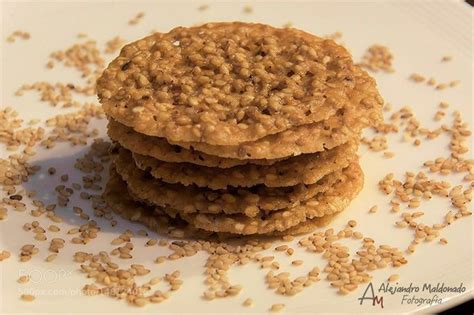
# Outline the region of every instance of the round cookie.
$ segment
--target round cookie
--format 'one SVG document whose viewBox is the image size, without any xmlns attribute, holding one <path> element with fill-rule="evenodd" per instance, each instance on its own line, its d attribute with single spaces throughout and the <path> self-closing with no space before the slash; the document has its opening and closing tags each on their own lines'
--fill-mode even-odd
<svg viewBox="0 0 474 315">
<path fill-rule="evenodd" d="M 331 40 L 323 39 L 296 29 L 279 29 L 267 25 L 238 22 L 228 23 L 212 23 L 189 28 L 179 27 L 167 33 L 156 33 L 124 46 L 119 56 L 110 63 L 97 82 L 98 97 L 106 113 L 115 119 L 141 133 L 165 138 L 170 141 L 201 142 L 213 145 L 234 145 L 255 140 L 297 126 L 325 120 L 343 106 L 349 105 L 352 91 L 369 76 L 364 72 L 358 71 L 346 49 Z M 364 91 L 364 96 L 373 97 Z"/>
<path fill-rule="evenodd" d="M 125 219 L 135 222 L 139 222 L 145 225 L 149 228 L 158 233 L 178 238 L 189 237 L 201 237 L 206 238 L 213 234 L 202 230 L 196 229 L 186 222 L 173 219 L 163 212 L 158 208 L 148 206 L 133 199 L 128 192 L 126 184 L 116 172 L 114 167 L 111 167 L 109 179 L 102 195 L 103 198 L 112 209 L 116 213 Z"/>
<path fill-rule="evenodd" d="M 221 239 L 240 238 L 245 237 L 245 235 L 226 233 L 215 233 L 195 228 L 190 224 L 177 219 L 173 219 L 164 213 L 160 207 L 154 207 L 138 202 L 132 198 L 127 189 L 126 184 L 112 168 L 110 178 L 106 185 L 103 195 L 103 197 L 115 213 L 128 220 L 141 223 L 153 231 L 159 234 L 176 238 L 187 238 L 211 240 L 216 239 Z M 326 225 L 333 218 L 333 214 L 323 217 L 307 220 L 285 231 L 268 233 L 268 236 L 295 235 L 309 232 L 318 227 Z M 254 235 L 247 235 L 253 239 Z"/>
<path fill-rule="evenodd" d="M 273 135 L 269 135 L 252 142 L 246 142 L 235 145 L 223 145 L 219 146 L 196 142 L 169 142 L 185 148 L 202 152 L 215 156 L 226 158 L 247 159 L 275 159 L 331 149 L 354 138 L 359 138 L 361 130 L 369 126 L 374 126 L 383 119 L 381 109 L 383 101 L 376 90 L 374 80 L 367 75 L 360 77 L 364 78 L 351 93 L 351 103 L 338 110 L 336 114 L 323 121 L 294 127 Z M 360 69 L 356 72 L 365 72 Z"/>
<path fill-rule="evenodd" d="M 152 157 L 161 161 L 177 163 L 190 163 L 198 165 L 212 167 L 227 168 L 239 165 L 251 164 L 262 165 L 270 165 L 282 159 L 248 159 L 244 160 L 232 158 L 223 158 L 194 150 L 190 150 L 176 145 L 172 145 L 163 138 L 149 136 L 136 132 L 131 128 L 117 122 L 110 117 L 107 128 L 107 132 L 110 138 L 118 143 L 125 148 L 133 152 Z"/>
<path fill-rule="evenodd" d="M 171 142 L 174 144 L 189 150 L 194 150 L 218 157 L 243 160 L 248 159 L 258 160 L 261 159 L 277 159 L 286 158 L 303 154 L 313 153 L 332 149 L 352 139 L 359 138 L 362 122 L 356 122 L 353 126 L 349 127 L 345 124 L 344 119 L 348 114 L 341 111 L 337 114 L 322 122 L 298 126 L 284 131 L 277 134 L 270 135 L 252 142 L 247 142 L 236 145 L 224 145 L 218 146 L 195 142 Z"/>
<path fill-rule="evenodd" d="M 301 202 L 329 189 L 342 175 L 342 171 L 336 171 L 325 176 L 316 183 L 308 185 L 300 184 L 293 186 L 272 188 L 261 185 L 246 189 L 242 188 L 221 190 L 212 190 L 205 188 L 200 188 L 193 185 L 185 186 L 178 184 L 169 184 L 153 178 L 147 173 L 137 168 L 134 163 L 130 152 L 122 150 L 115 162 L 115 167 L 117 172 L 127 184 L 128 190 L 141 199 L 153 205 L 177 209 L 183 213 L 220 213 L 231 214 L 242 213 L 250 217 L 254 217 L 262 210 L 273 211 L 294 206 Z"/>
<path fill-rule="evenodd" d="M 154 177 L 168 183 L 180 183 L 187 186 L 193 184 L 199 187 L 208 187 L 212 189 L 224 189 L 229 186 L 240 187 L 249 187 L 262 184 L 268 187 L 283 187 L 296 185 L 301 183 L 306 184 L 313 184 L 328 174 L 346 167 L 355 159 L 357 146 L 354 142 L 348 142 L 331 150 L 311 154 L 301 155 L 278 162 L 272 165 L 251 165 L 251 164 L 224 169 L 219 169 L 193 165 L 188 163 L 167 163 L 145 156 L 133 153 L 133 157 L 137 166 L 141 169 L 147 171 Z"/>
<path fill-rule="evenodd" d="M 172 217 L 179 217 L 190 223 L 194 227 L 212 232 L 239 234 L 249 235 L 250 234 L 265 234 L 287 230 L 307 220 L 328 215 L 332 215 L 344 210 L 357 195 L 362 188 L 363 184 L 363 175 L 362 171 L 357 163 L 352 163 L 349 170 L 342 179 L 329 190 L 301 203 L 300 205 L 290 208 L 278 211 L 267 213 L 262 212 L 259 216 L 251 218 L 241 214 L 228 215 L 216 214 L 184 214 L 179 212 L 174 209 L 163 208 L 163 211 Z"/>
</svg>

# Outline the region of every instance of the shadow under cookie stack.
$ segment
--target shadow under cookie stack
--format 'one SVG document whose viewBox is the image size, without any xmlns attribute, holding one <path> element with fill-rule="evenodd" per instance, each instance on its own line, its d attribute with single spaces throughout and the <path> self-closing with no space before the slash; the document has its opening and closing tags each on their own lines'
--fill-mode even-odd
<svg viewBox="0 0 474 315">
<path fill-rule="evenodd" d="M 357 152 L 361 130 L 377 124 L 381 119 L 382 100 L 371 77 L 354 64 L 349 53 L 333 41 L 320 38 L 296 29 L 279 29 L 260 24 L 238 23 L 215 23 L 189 28 L 176 28 L 167 33 L 156 33 L 125 46 L 118 57 L 111 62 L 98 81 L 98 96 L 109 119 L 108 134 L 116 144 L 116 158 L 111 166 L 110 178 L 103 196 L 113 209 L 127 219 L 140 222 L 159 232 L 176 237 L 192 237 L 252 235 L 288 235 L 305 233 L 329 222 L 332 217 L 346 208 L 363 187 L 363 173 L 359 165 Z"/>
</svg>

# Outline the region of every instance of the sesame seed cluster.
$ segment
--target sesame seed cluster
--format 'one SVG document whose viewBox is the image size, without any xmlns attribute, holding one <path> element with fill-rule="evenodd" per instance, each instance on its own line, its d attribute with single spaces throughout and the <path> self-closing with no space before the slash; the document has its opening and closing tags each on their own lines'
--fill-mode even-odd
<svg viewBox="0 0 474 315">
<path fill-rule="evenodd" d="M 297 234 L 310 231 L 346 208 L 363 186 L 363 173 L 358 164 L 357 150 L 362 129 L 378 125 L 381 120 L 382 100 L 371 77 L 352 62 L 350 54 L 333 40 L 320 38 L 295 29 L 280 29 L 265 25 L 238 22 L 208 24 L 190 28 L 178 27 L 167 33 L 157 33 L 124 46 L 118 57 L 111 62 L 97 82 L 97 93 L 109 120 L 108 134 L 115 143 L 109 181 L 103 196 L 122 216 L 145 224 L 175 237 L 196 236 L 278 235 Z"/>
<path fill-rule="evenodd" d="M 152 136 L 164 137 L 172 141 L 202 142 L 214 145 L 233 145 L 254 140 L 301 125 L 321 121 L 334 114 L 336 110 L 350 103 L 355 91 L 363 89 L 366 81 L 370 81 L 363 72 L 356 71 L 349 53 L 342 47 L 330 40 L 325 40 L 295 29 L 279 29 L 260 24 L 234 23 L 217 23 L 189 28 L 178 27 L 167 33 L 156 33 L 123 47 L 120 54 L 107 68 L 97 83 L 98 96 L 106 112 L 115 119 L 139 132 Z M 368 103 L 371 97 L 365 97 Z"/>
</svg>

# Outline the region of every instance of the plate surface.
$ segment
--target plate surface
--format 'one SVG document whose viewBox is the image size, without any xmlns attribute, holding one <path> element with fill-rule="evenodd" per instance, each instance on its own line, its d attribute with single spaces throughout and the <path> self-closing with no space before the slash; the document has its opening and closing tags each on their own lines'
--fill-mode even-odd
<svg viewBox="0 0 474 315">
<path fill-rule="evenodd" d="M 451 104 L 442 123 L 451 124 L 453 110 L 459 110 L 472 127 L 472 11 L 465 3 L 445 1 L 434 2 L 416 1 L 407 2 L 271 1 L 246 2 L 134 1 L 14 1 L 2 3 L 1 86 L 1 106 L 12 106 L 25 121 L 35 118 L 43 120 L 54 115 L 75 110 L 54 108 L 41 101 L 36 93 L 30 92 L 21 97 L 13 96 L 20 85 L 39 81 L 58 82 L 80 82 L 77 71 L 59 66 L 51 70 L 44 68 L 50 52 L 64 49 L 77 41 L 77 33 L 85 33 L 101 46 L 117 34 L 129 41 L 145 36 L 152 30 L 166 31 L 178 25 L 187 26 L 208 21 L 256 21 L 281 26 L 290 21 L 296 27 L 322 36 L 339 31 L 343 33 L 342 41 L 350 50 L 357 62 L 368 47 L 376 43 L 386 45 L 393 52 L 395 74 L 375 73 L 379 89 L 386 102 L 392 103 L 393 111 L 409 104 L 422 125 L 432 128 L 439 124 L 432 119 L 441 100 Z M 293 297 L 282 297 L 267 289 L 264 280 L 265 271 L 254 265 L 231 268 L 230 281 L 244 285 L 239 296 L 207 302 L 202 300 L 205 254 L 157 266 L 152 260 L 168 251 L 162 247 L 144 248 L 146 237 L 135 238 L 134 261 L 150 267 L 157 275 L 180 269 L 184 283 L 181 289 L 166 302 L 141 308 L 132 307 L 123 302 L 100 296 L 91 297 L 83 296 L 80 289 L 91 281 L 78 271 L 78 264 L 72 262 L 72 254 L 78 250 L 96 252 L 105 248 L 111 251 L 110 241 L 126 228 L 137 231 L 141 226 L 120 220 L 116 229 L 111 229 L 105 220 L 97 219 L 103 229 L 98 239 L 84 246 L 68 244 L 53 263 L 46 263 L 47 242 L 34 241 L 32 233 L 22 230 L 23 223 L 35 220 L 28 213 L 9 210 L 8 218 L 0 223 L 0 250 L 9 250 L 13 257 L 0 263 L 1 279 L 0 312 L 5 313 L 62 312 L 77 313 L 265 313 L 273 303 L 284 303 L 286 313 L 410 312 L 439 310 L 467 299 L 473 293 L 473 216 L 458 221 L 441 232 L 448 242 L 444 247 L 437 240 L 419 245 L 415 254 L 407 255 L 408 264 L 400 268 L 386 268 L 373 272 L 372 283 L 376 291 L 391 274 L 399 274 L 398 286 L 419 286 L 421 292 L 409 294 L 404 300 L 404 294 L 376 293 L 384 298 L 384 309 L 365 300 L 361 306 L 358 299 L 366 289 L 365 284 L 347 296 L 338 295 L 325 279 Z M 358 221 L 357 229 L 375 239 L 377 243 L 406 248 L 413 237 L 411 230 L 395 228 L 394 223 L 400 215 L 390 212 L 389 198 L 378 190 L 377 182 L 390 171 L 401 178 L 405 171 L 420 171 L 425 160 L 449 154 L 447 136 L 415 146 L 403 141 L 400 133 L 388 135 L 390 150 L 396 153 L 394 158 L 388 159 L 361 146 L 361 163 L 366 177 L 364 189 L 350 207 L 333 222 L 334 228 L 342 228 L 350 218 Z M 34 160 L 44 170 L 53 165 L 59 174 L 70 173 L 70 182 L 79 180 L 81 175 L 75 172 L 73 166 L 76 158 L 84 154 L 86 147 L 73 147 L 66 143 L 47 151 L 39 150 Z M 283 268 L 294 276 L 302 275 L 315 266 L 324 267 L 325 261 L 318 255 L 306 253 L 295 245 L 295 256 L 275 255 Z M 446 199 L 434 198 L 421 207 L 425 214 L 423 221 L 430 224 L 441 221 L 450 205 Z M 59 182 L 44 176 L 35 176 L 24 186 L 38 191 L 47 204 L 56 198 L 49 193 Z M 459 86 L 440 91 L 424 84 L 416 84 L 407 79 L 414 72 L 445 82 L 460 80 Z M 38 245 L 40 253 L 27 263 L 19 263 L 17 256 L 21 245 L 33 242 Z M 421 290 L 424 284 L 438 285 L 465 287 L 462 293 L 431 293 Z M 67 219 L 61 225 L 63 232 L 82 223 L 68 207 L 57 211 Z M 15 30 L 30 31 L 31 39 L 8 44 L 5 39 Z M 406 301 L 412 297 L 444 300 L 441 306 Z M 37 299 L 31 303 L 22 302 L 18 297 L 31 289 Z M 22 285 L 15 282 L 22 273 L 32 275 L 32 282 Z M 131 26 L 126 22 L 139 12 L 146 13 L 137 25 Z M 457 175 L 440 177 L 456 183 L 470 184 Z M 92 120 L 92 124 L 104 135 L 105 120 Z M 256 304 L 251 308 L 242 307 L 242 301 L 252 296 Z M 290 267 L 290 261 L 299 258 L 304 260 L 303 267 Z M 368 215 L 368 208 L 378 204 L 379 211 Z M 445 54 L 453 57 L 451 62 L 439 62 Z M 1 144 L 0 157 L 5 158 L 9 153 Z M 245 13 L 243 7 L 252 5 L 253 13 Z M 51 223 L 44 218 L 38 218 L 44 227 Z M 352 240 L 347 245 L 355 249 L 360 245 Z M 199 11 L 198 6 L 209 4 L 208 10 Z M 81 205 L 79 200 L 73 199 L 74 205 Z"/>
</svg>

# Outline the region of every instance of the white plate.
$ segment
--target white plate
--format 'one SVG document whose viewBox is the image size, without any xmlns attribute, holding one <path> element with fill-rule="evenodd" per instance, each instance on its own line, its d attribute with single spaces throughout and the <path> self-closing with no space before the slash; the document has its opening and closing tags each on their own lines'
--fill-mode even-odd
<svg viewBox="0 0 474 315">
<path fill-rule="evenodd" d="M 2 2 L 2 84 L 2 105 L 12 105 L 24 119 L 49 117 L 62 111 L 39 101 L 35 92 L 16 98 L 13 93 L 21 84 L 44 80 L 52 82 L 78 81 L 78 76 L 73 70 L 60 67 L 47 71 L 44 66 L 51 51 L 67 47 L 76 41 L 76 33 L 86 33 L 100 44 L 118 34 L 129 41 L 146 35 L 153 29 L 164 31 L 179 25 L 188 25 L 208 21 L 259 21 L 279 26 L 292 21 L 294 26 L 319 35 L 324 35 L 338 31 L 344 32 L 343 40 L 358 61 L 367 47 L 375 43 L 387 45 L 395 55 L 395 74 L 375 74 L 382 96 L 396 108 L 410 104 L 422 123 L 431 127 L 435 125 L 432 118 L 440 101 L 447 101 L 452 105 L 448 111 L 458 109 L 472 126 L 472 11 L 465 3 L 447 1 L 433 2 L 420 1 L 402 2 L 343 2 L 269 1 L 252 3 L 253 13 L 243 14 L 244 2 L 207 2 L 209 10 L 201 12 L 196 8 L 205 2 L 165 1 L 93 1 L 70 2 L 66 1 Z M 54 263 L 45 263 L 46 245 L 38 242 L 41 252 L 28 263 L 19 263 L 16 256 L 21 245 L 33 241 L 31 233 L 22 231 L 21 225 L 34 219 L 27 214 L 10 211 L 7 221 L 0 223 L 1 232 L 0 249 L 11 250 L 13 257 L 1 263 L 1 292 L 0 309 L 2 313 L 57 312 L 80 313 L 259 313 L 266 312 L 272 303 L 286 303 L 286 313 L 343 312 L 405 312 L 438 310 L 458 303 L 472 295 L 473 281 L 472 260 L 472 217 L 460 220 L 441 233 L 450 243 L 442 247 L 437 241 L 420 245 L 416 253 L 408 256 L 409 264 L 398 269 L 388 268 L 374 272 L 373 284 L 377 288 L 393 273 L 401 274 L 400 285 L 421 286 L 425 283 L 458 286 L 462 283 L 466 290 L 463 294 L 449 293 L 437 294 L 445 303 L 432 309 L 426 305 L 402 304 L 402 294 L 378 294 L 384 297 L 384 309 L 367 302 L 360 306 L 358 299 L 364 292 L 364 285 L 348 296 L 339 296 L 325 279 L 292 298 L 282 297 L 265 288 L 264 272 L 255 265 L 231 269 L 231 280 L 245 287 L 238 297 L 206 302 L 199 297 L 203 291 L 203 254 L 171 264 L 155 265 L 151 261 L 165 251 L 161 248 L 145 249 L 140 245 L 147 239 L 137 238 L 134 260 L 152 268 L 152 273 L 160 274 L 177 269 L 182 270 L 184 286 L 165 303 L 138 309 L 105 297 L 86 297 L 80 295 L 80 288 L 89 281 L 78 270 L 78 265 L 70 261 L 74 250 L 96 251 L 113 247 L 107 243 L 126 227 L 137 231 L 141 226 L 120 220 L 118 229 L 112 230 L 105 225 L 98 239 L 84 247 L 69 244 Z M 356 200 L 333 224 L 340 228 L 350 219 L 356 219 L 362 232 L 378 242 L 406 248 L 412 236 L 410 232 L 392 227 L 399 216 L 389 212 L 388 198 L 379 192 L 377 183 L 385 173 L 392 172 L 399 176 L 406 170 L 418 171 L 423 161 L 431 157 L 447 155 L 447 136 L 424 144 L 417 148 L 400 140 L 400 135 L 390 135 L 390 148 L 398 155 L 389 160 L 361 148 L 362 166 L 366 175 L 365 187 Z M 41 151 L 35 158 L 44 170 L 54 164 L 59 174 L 72 171 L 73 160 L 84 152 L 84 148 L 72 148 L 68 145 L 61 145 L 48 152 Z M 461 85 L 440 92 L 423 84 L 418 85 L 406 79 L 413 72 L 433 76 L 441 81 L 460 80 Z M 278 261 L 295 276 L 305 273 L 314 266 L 324 267 L 324 262 L 320 257 L 298 251 L 294 256 L 304 258 L 304 266 L 296 268 L 287 266 L 291 260 L 279 254 Z M 427 222 L 440 221 L 448 206 L 446 200 L 435 199 L 423 206 Z M 16 29 L 30 31 L 32 38 L 27 41 L 18 40 L 13 44 L 6 44 L 6 37 Z M 34 179 L 26 185 L 46 192 L 58 184 L 47 178 Z M 59 289 L 59 291 L 36 291 L 36 301 L 29 303 L 20 301 L 19 295 L 27 289 Z M 79 223 L 70 213 L 70 209 L 62 209 L 58 212 L 68 218 L 62 231 Z M 21 273 L 31 273 L 36 281 L 21 286 L 16 281 Z M 147 14 L 138 25 L 130 26 L 126 22 L 141 10 Z M 241 306 L 242 300 L 254 296 L 255 305 L 252 309 Z M 379 205 L 379 213 L 369 215 L 366 211 L 374 204 Z M 440 63 L 442 55 L 453 55 L 450 63 Z M 434 295 L 421 291 L 415 296 L 429 298 Z M 459 182 L 460 176 L 449 176 L 451 182 Z M 103 133 L 105 121 L 96 122 Z M 7 154 L 2 145 L 0 152 L 4 158 Z M 50 222 L 41 218 L 44 227 Z M 448 114 L 445 122 L 451 123 Z"/>
</svg>

